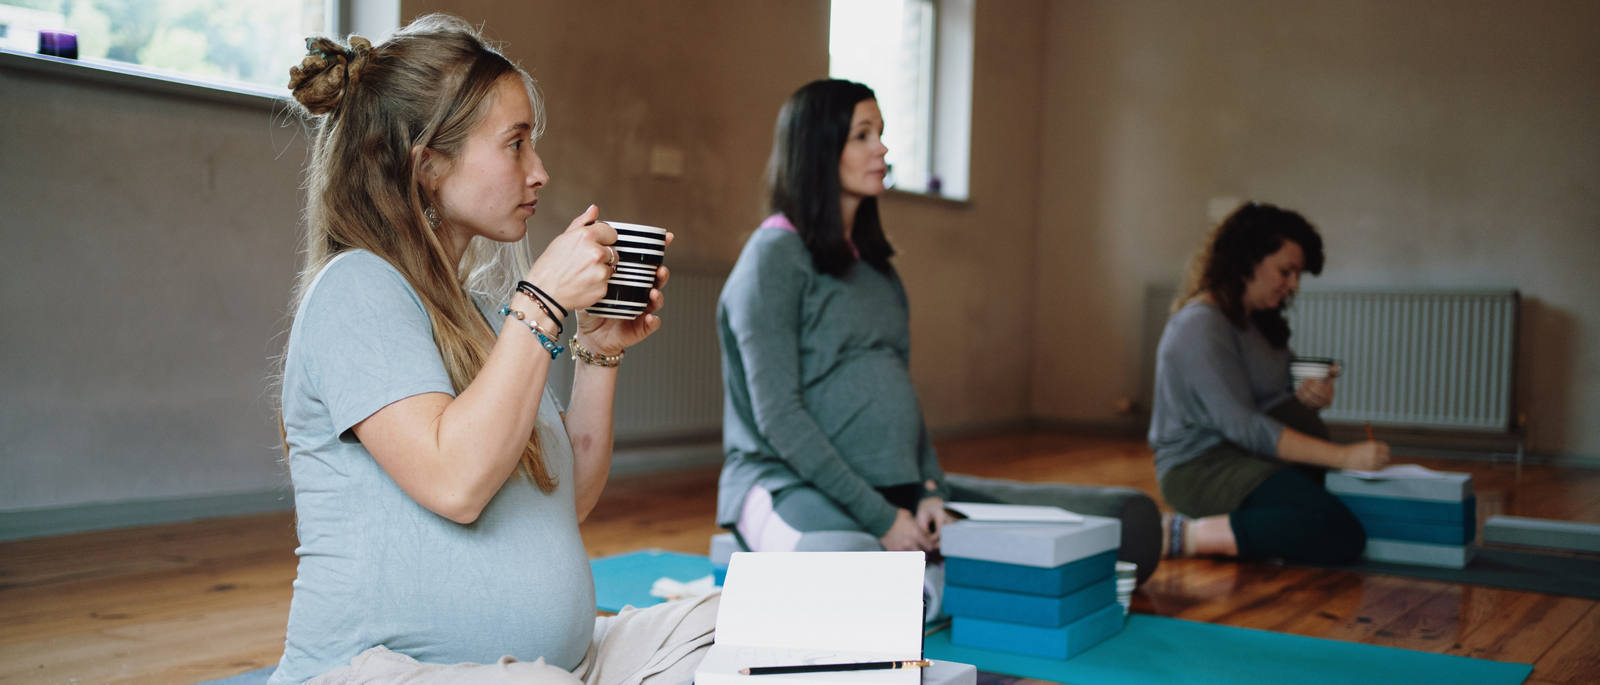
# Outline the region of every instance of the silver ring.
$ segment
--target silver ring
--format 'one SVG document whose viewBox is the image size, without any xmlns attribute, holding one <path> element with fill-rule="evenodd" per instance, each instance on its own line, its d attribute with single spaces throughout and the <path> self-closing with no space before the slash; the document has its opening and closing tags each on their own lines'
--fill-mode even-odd
<svg viewBox="0 0 1600 685">
<path fill-rule="evenodd" d="M 607 266 L 613 267 L 619 262 L 619 256 L 617 250 L 613 247 L 609 245 L 604 246 L 608 249 L 609 253 L 608 261 L 606 263 Z"/>
</svg>

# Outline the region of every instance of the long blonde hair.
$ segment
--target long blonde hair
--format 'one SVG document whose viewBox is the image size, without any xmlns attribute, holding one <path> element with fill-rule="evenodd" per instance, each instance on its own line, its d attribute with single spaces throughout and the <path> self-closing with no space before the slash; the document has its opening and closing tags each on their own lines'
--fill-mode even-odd
<svg viewBox="0 0 1600 685">
<path fill-rule="evenodd" d="M 523 81 L 535 113 L 535 139 L 542 132 L 543 106 L 530 77 L 486 42 L 475 28 L 455 16 L 436 14 L 420 17 L 378 46 L 352 35 L 346 45 L 325 36 L 307 39 L 308 55 L 291 72 L 290 88 L 302 114 L 316 126 L 305 181 L 307 193 L 304 263 L 295 289 L 291 311 L 295 311 L 314 277 L 335 255 L 354 249 L 368 250 L 392 264 L 416 290 L 432 322 L 432 333 L 456 393 L 463 391 L 481 369 L 493 343 L 493 332 L 468 294 L 469 289 L 500 295 L 508 294 L 517 266 L 526 267 L 528 251 L 519 244 L 503 245 L 475 237 L 459 265 L 452 263 L 439 234 L 425 216 L 426 197 L 419 179 L 420 150 L 429 149 L 447 159 L 457 158 L 500 78 L 515 77 Z M 544 492 L 553 492 L 558 482 L 544 464 L 538 431 L 532 433 L 519 462 L 528 477 Z"/>
</svg>

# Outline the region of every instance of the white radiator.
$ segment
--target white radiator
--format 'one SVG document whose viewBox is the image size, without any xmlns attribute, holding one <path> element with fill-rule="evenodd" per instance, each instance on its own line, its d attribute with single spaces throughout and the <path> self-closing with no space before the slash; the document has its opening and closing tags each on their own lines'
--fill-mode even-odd
<svg viewBox="0 0 1600 685">
<path fill-rule="evenodd" d="M 1308 292 L 1299 294 L 1288 314 L 1292 331 L 1291 346 L 1298 355 L 1336 358 L 1344 365 L 1333 404 L 1321 414 L 1329 423 L 1370 423 L 1388 426 L 1493 432 L 1510 431 L 1513 419 L 1513 380 L 1519 295 L 1514 291 L 1436 292 Z"/>
<path fill-rule="evenodd" d="M 662 312 L 663 327 L 642 343 L 628 352 L 620 370 L 615 408 L 616 442 L 621 445 L 713 439 L 721 434 L 723 397 L 719 345 L 716 329 L 716 303 L 727 273 L 674 270 L 665 292 L 668 301 Z M 553 365 L 552 380 L 558 397 L 568 398 L 573 362 Z"/>
</svg>

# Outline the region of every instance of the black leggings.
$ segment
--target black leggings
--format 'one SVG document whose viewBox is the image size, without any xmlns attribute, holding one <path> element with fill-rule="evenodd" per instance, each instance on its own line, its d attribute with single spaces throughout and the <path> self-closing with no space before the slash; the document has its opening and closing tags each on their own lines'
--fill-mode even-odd
<svg viewBox="0 0 1600 685">
<path fill-rule="evenodd" d="M 1265 480 L 1248 495 L 1238 509 L 1228 515 L 1238 545 L 1239 557 L 1259 559 L 1270 558 L 1325 564 L 1347 563 L 1356 560 L 1364 549 L 1367 536 L 1359 521 L 1341 501 L 1325 490 L 1319 470 L 1290 466 L 1279 470 Z"/>
</svg>

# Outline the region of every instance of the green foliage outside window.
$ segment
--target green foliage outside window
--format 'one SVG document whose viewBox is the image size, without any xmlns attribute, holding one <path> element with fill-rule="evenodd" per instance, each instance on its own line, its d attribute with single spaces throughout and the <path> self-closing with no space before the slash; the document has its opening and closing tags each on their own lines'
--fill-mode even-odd
<svg viewBox="0 0 1600 685">
<path fill-rule="evenodd" d="M 304 36 L 326 31 L 325 0 L 0 0 L 0 22 L 4 21 L 6 5 L 55 14 L 62 25 L 36 28 L 72 30 L 78 36 L 79 59 L 101 59 L 123 62 L 208 80 L 237 81 L 270 88 L 285 88 L 289 69 L 304 53 Z"/>
</svg>

